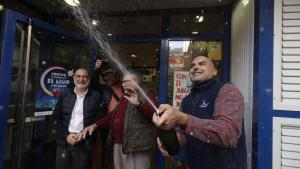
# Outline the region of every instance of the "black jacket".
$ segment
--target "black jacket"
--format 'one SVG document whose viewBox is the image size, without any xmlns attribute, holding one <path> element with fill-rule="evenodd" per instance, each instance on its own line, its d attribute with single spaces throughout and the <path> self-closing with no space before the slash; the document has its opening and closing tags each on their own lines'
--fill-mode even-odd
<svg viewBox="0 0 300 169">
<path fill-rule="evenodd" d="M 62 94 L 59 98 L 54 110 L 53 114 L 56 128 L 57 138 L 57 145 L 62 147 L 66 145 L 66 139 L 69 133 L 68 128 L 72 113 L 77 97 L 73 90 L 71 90 Z M 86 127 L 96 122 L 98 119 L 103 117 L 106 112 L 103 112 L 107 110 L 107 109 L 101 98 L 100 93 L 94 90 L 89 89 L 84 99 L 83 104 L 84 127 Z M 90 143 L 93 144 L 94 142 L 94 135 L 87 137 L 84 142 Z"/>
</svg>

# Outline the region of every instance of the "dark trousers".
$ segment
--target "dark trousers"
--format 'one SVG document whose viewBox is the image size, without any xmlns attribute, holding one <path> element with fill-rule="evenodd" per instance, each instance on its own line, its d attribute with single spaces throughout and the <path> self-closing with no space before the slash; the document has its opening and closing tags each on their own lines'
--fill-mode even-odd
<svg viewBox="0 0 300 169">
<path fill-rule="evenodd" d="M 85 145 L 84 142 L 71 146 L 73 145 L 66 145 L 66 147 L 57 147 L 56 156 L 56 169 L 71 169 L 69 168 L 78 169 L 91 169 L 91 163 L 92 147 L 88 146 Z"/>
</svg>

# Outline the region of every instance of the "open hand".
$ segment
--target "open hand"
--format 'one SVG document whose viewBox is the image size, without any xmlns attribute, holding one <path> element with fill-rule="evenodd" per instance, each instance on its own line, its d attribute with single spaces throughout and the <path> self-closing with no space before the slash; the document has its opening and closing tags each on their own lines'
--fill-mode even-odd
<svg viewBox="0 0 300 169">
<path fill-rule="evenodd" d="M 85 139 L 87 135 L 87 134 L 92 135 L 92 133 L 96 130 L 97 126 L 96 124 L 93 124 L 87 127 L 79 134 L 78 139 L 79 141 L 80 139 L 80 141 Z"/>
<path fill-rule="evenodd" d="M 100 68 L 101 68 L 103 61 L 104 60 L 97 59 L 95 63 L 95 70 L 99 69 Z"/>
<path fill-rule="evenodd" d="M 132 104 L 136 106 L 138 106 L 142 103 L 139 101 L 138 92 L 134 89 L 126 88 L 124 89 L 128 92 L 124 95 L 125 100 L 126 99 Z"/>
</svg>

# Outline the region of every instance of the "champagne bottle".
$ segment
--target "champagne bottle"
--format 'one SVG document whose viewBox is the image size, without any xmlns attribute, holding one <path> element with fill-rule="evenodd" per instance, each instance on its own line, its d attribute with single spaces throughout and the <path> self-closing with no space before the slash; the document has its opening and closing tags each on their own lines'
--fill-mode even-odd
<svg viewBox="0 0 300 169">
<path fill-rule="evenodd" d="M 173 156 L 177 154 L 179 150 L 179 142 L 177 136 L 176 131 L 177 130 L 173 129 L 168 130 L 158 129 L 158 136 L 163 146 L 169 154 L 169 155 Z"/>
<path fill-rule="evenodd" d="M 157 129 L 157 133 L 160 140 L 163 146 L 169 154 L 169 155 L 173 156 L 177 154 L 179 150 L 179 142 L 177 136 L 176 131 L 175 129 L 165 130 L 161 129 Z M 159 118 L 164 112 L 156 112 L 156 114 Z"/>
</svg>

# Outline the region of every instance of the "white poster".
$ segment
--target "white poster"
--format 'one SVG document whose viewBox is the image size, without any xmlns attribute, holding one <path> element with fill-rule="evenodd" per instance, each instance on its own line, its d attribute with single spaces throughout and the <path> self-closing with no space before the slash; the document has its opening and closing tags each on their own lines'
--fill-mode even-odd
<svg viewBox="0 0 300 169">
<path fill-rule="evenodd" d="M 189 72 L 187 71 L 174 71 L 174 79 L 173 102 L 173 107 L 177 109 L 179 109 L 181 103 L 183 98 L 190 93 L 190 90 L 192 82 L 190 81 Z"/>
</svg>

